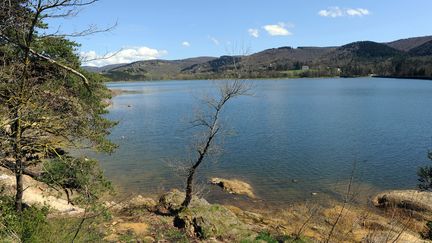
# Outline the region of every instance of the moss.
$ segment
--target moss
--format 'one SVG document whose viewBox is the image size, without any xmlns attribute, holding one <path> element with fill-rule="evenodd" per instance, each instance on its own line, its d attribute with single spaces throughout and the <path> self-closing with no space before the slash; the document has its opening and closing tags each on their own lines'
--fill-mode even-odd
<svg viewBox="0 0 432 243">
<path fill-rule="evenodd" d="M 282 235 L 275 236 L 266 231 L 263 231 L 258 234 L 254 239 L 245 239 L 241 240 L 241 243 L 264 243 L 262 242 L 271 243 L 277 243 L 281 242 L 292 243 L 308 243 L 312 242 L 312 241 L 304 237 L 296 238 L 290 236 Z"/>
<path fill-rule="evenodd" d="M 241 238 L 249 236 L 254 233 L 250 229 L 250 227 L 241 222 L 234 213 L 233 213 L 228 209 L 220 205 L 215 204 L 211 205 L 204 205 L 187 209 L 178 214 L 176 220 L 178 226 L 183 226 L 190 233 L 202 239 L 207 239 L 212 237 L 231 238 Z"/>
</svg>

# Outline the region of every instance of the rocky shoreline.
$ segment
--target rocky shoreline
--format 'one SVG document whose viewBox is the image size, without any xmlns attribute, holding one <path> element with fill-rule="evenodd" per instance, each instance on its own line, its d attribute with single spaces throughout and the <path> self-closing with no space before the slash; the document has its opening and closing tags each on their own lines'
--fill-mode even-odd
<svg viewBox="0 0 432 243">
<path fill-rule="evenodd" d="M 412 190 L 386 191 L 377 195 L 370 201 L 375 207 L 370 207 L 352 204 L 346 205 L 340 202 L 335 201 L 326 206 L 310 203 L 300 203 L 277 209 L 261 209 L 247 210 L 230 205 L 211 204 L 202 198 L 194 197 L 190 208 L 178 214 L 173 213 L 179 208 L 185 194 L 175 188 L 155 199 L 139 195 L 120 201 L 107 201 L 105 204 L 112 214 L 111 220 L 97 227 L 105 235 L 104 240 L 108 242 L 120 242 L 126 235 L 139 242 L 168 242 L 172 240 L 167 232 L 174 235 L 186 237 L 188 241 L 221 242 L 253 242 L 265 232 L 282 241 L 295 242 L 318 242 L 326 239 L 337 218 L 341 215 L 333 233 L 330 242 L 346 241 L 351 242 L 379 242 L 395 240 L 401 242 L 424 242 L 421 237 L 420 232 L 424 231 L 425 222 L 432 219 L 432 193 Z M 84 209 L 68 204 L 63 194 L 50 190 L 47 186 L 26 176 L 25 185 L 27 189 L 25 193 L 24 202 L 29 205 L 48 205 L 53 211 L 53 217 L 81 217 Z M 213 178 L 210 182 L 222 188 L 227 194 L 244 195 L 252 198 L 256 197 L 251 186 L 245 182 L 220 178 Z M 5 169 L 0 169 L 0 184 L 4 189 L 4 193 L 12 194 L 15 184 L 13 175 Z"/>
</svg>

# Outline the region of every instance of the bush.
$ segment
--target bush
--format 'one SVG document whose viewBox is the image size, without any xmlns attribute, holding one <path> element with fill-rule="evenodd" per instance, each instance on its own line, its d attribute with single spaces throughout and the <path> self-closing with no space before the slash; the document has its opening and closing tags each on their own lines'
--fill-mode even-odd
<svg viewBox="0 0 432 243">
<path fill-rule="evenodd" d="M 27 207 L 20 213 L 15 210 L 13 198 L 4 196 L 0 196 L 0 238 L 6 241 L 36 242 L 44 242 L 42 236 L 46 230 L 48 225 L 46 218 L 49 209 L 45 207 L 41 209 L 33 207 Z"/>
<path fill-rule="evenodd" d="M 432 221 L 428 221 L 426 224 L 426 232 L 422 233 L 422 237 L 429 240 L 432 240 Z"/>
</svg>

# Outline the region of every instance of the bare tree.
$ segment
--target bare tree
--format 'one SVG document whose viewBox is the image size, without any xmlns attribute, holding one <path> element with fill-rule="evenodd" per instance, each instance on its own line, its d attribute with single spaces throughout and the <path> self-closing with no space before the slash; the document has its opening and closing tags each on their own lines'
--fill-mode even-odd
<svg viewBox="0 0 432 243">
<path fill-rule="evenodd" d="M 194 177 L 199 166 L 205 161 L 215 142 L 216 137 L 222 132 L 221 121 L 221 112 L 229 101 L 236 97 L 249 94 L 250 86 L 245 83 L 245 81 L 235 80 L 224 82 L 219 88 L 219 96 L 216 98 L 209 98 L 204 102 L 209 109 L 209 114 L 203 114 L 196 118 L 192 123 L 194 127 L 202 128 L 202 134 L 196 146 L 195 158 L 191 160 L 190 167 L 186 169 L 187 174 L 186 187 L 186 195 L 180 210 L 186 209 L 190 204 L 194 190 Z"/>
</svg>

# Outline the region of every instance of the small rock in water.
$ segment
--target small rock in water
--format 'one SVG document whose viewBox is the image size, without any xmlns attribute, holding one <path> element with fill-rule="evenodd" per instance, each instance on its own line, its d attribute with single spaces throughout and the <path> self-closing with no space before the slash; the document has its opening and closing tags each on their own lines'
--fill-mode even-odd
<svg viewBox="0 0 432 243">
<path fill-rule="evenodd" d="M 128 105 L 128 107 L 132 107 L 132 105 Z"/>
<path fill-rule="evenodd" d="M 216 185 L 220 187 L 224 190 L 231 194 L 244 195 L 248 196 L 250 198 L 256 198 L 255 194 L 254 194 L 252 186 L 245 182 L 235 179 L 230 180 L 226 179 L 218 178 L 211 178 L 210 183 L 214 185 Z"/>
<path fill-rule="evenodd" d="M 296 179 L 292 179 L 293 184 L 294 183 L 297 183 L 299 181 Z"/>
<path fill-rule="evenodd" d="M 312 196 L 315 196 L 319 193 L 314 192 L 311 193 Z"/>
</svg>

